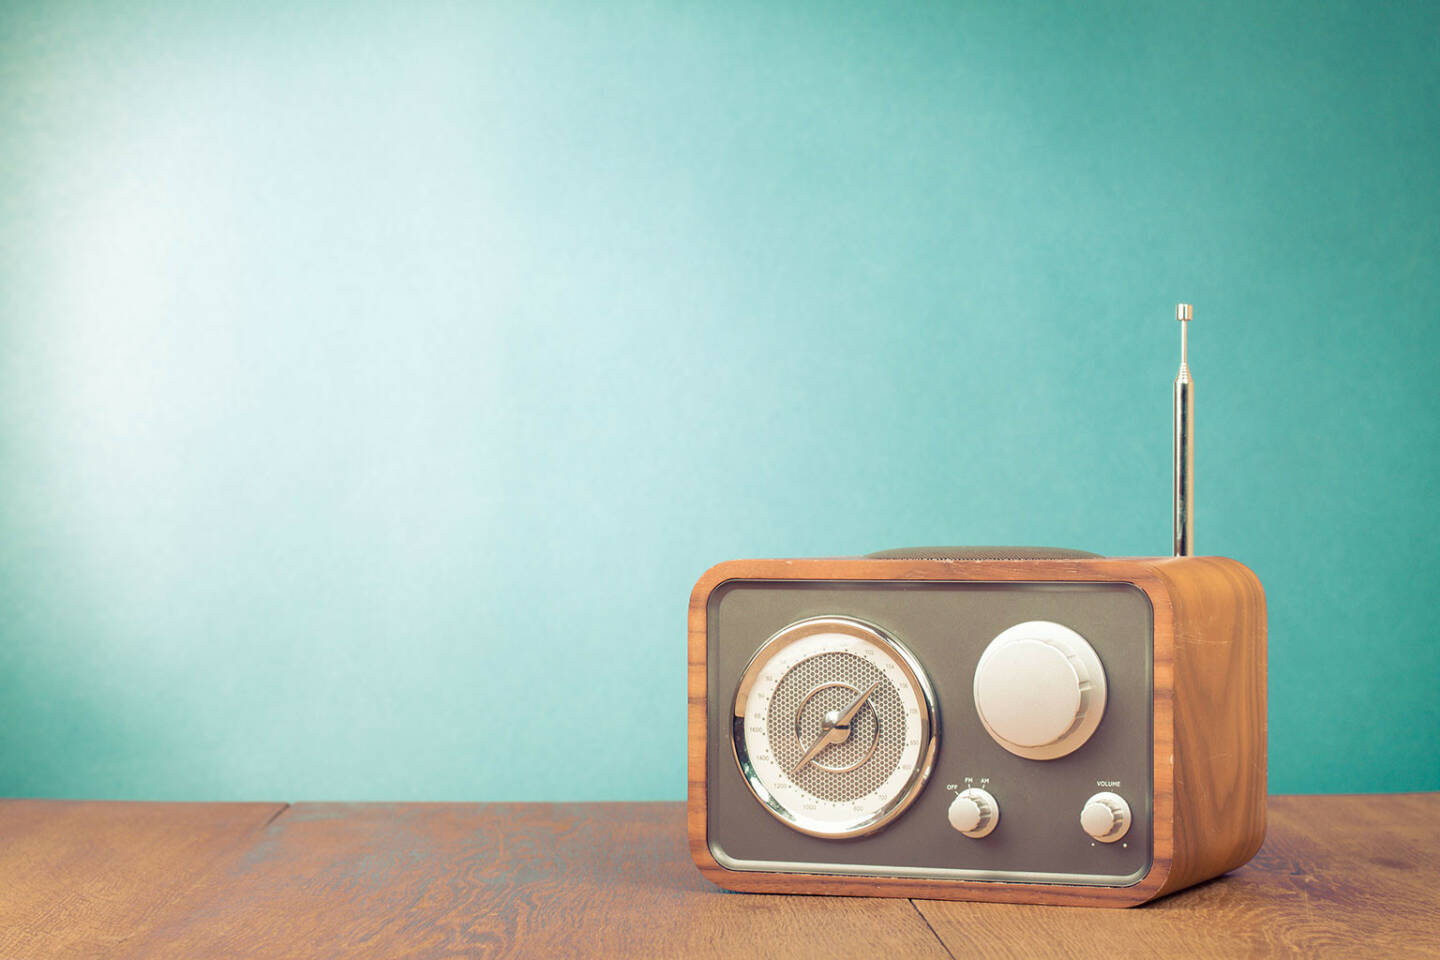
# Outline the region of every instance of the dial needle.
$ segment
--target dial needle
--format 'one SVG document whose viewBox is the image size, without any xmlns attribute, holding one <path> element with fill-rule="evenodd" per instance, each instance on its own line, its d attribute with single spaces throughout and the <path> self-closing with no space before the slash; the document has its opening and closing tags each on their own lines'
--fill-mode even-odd
<svg viewBox="0 0 1440 960">
<path fill-rule="evenodd" d="M 832 743 L 842 742 L 848 736 L 850 723 L 868 699 L 880 685 L 880 681 L 876 681 L 867 689 L 856 697 L 839 715 L 835 721 L 824 730 L 814 743 L 790 772 L 792 778 L 806 766 L 824 749 Z"/>
</svg>

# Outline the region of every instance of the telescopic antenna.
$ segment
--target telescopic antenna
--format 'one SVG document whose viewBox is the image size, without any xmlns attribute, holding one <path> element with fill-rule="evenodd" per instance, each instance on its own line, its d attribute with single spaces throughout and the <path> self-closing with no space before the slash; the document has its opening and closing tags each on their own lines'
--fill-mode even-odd
<svg viewBox="0 0 1440 960">
<path fill-rule="evenodd" d="M 1188 325 L 1194 315 L 1191 304 L 1177 304 L 1176 317 L 1181 326 L 1181 357 L 1179 371 L 1174 383 L 1174 556 L 1193 556 L 1194 498 L 1194 385 L 1188 366 Z"/>
</svg>

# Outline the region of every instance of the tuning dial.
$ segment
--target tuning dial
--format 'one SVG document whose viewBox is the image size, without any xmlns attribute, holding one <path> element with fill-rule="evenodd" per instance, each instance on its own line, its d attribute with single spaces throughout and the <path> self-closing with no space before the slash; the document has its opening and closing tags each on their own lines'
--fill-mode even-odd
<svg viewBox="0 0 1440 960">
<path fill-rule="evenodd" d="M 1121 796 L 1110 792 L 1102 792 L 1094 795 L 1086 803 L 1081 812 L 1081 825 L 1085 832 L 1095 840 L 1106 843 L 1113 843 L 1123 838 L 1127 833 L 1132 821 L 1130 806 Z"/>
<path fill-rule="evenodd" d="M 999 817 L 999 809 L 994 797 L 984 789 L 972 788 L 959 793 L 948 809 L 948 818 L 952 827 L 966 836 L 978 839 L 989 835 L 996 827 Z"/>
<path fill-rule="evenodd" d="M 973 690 L 978 716 L 993 739 L 1007 751 L 1027 759 L 1046 760 L 1064 756 L 1080 748 L 1097 729 L 1105 708 L 1107 689 L 1103 666 L 1093 648 L 1080 634 L 1055 622 L 1031 621 L 1012 626 L 995 637 L 984 651 L 976 668 Z"/>
</svg>

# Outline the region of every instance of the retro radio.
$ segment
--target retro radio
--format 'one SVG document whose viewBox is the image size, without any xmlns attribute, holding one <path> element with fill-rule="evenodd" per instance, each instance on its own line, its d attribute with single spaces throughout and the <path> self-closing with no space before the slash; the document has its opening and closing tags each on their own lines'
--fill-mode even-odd
<svg viewBox="0 0 1440 960">
<path fill-rule="evenodd" d="M 1266 782 L 1266 618 L 1262 587 L 1250 569 L 1228 558 L 1193 556 L 1193 385 L 1187 363 L 1188 306 L 1181 305 L 1181 368 L 1175 383 L 1174 556 L 1114 559 L 1074 550 L 1034 548 L 921 548 L 839 558 L 729 561 L 705 572 L 692 592 L 689 615 L 689 838 L 693 858 L 706 877 L 731 890 L 1126 906 L 1141 903 L 1234 869 L 1254 855 L 1264 838 Z"/>
</svg>

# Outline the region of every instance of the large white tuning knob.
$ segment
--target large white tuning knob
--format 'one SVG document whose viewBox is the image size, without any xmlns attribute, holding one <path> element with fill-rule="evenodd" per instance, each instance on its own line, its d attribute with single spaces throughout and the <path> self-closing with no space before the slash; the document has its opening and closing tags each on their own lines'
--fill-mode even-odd
<svg viewBox="0 0 1440 960">
<path fill-rule="evenodd" d="M 1080 634 L 1055 622 L 1031 621 L 1011 626 L 993 639 L 981 657 L 975 673 L 973 693 L 979 718 L 993 739 L 1007 751 L 1028 759 L 1047 760 L 1067 755 L 1082 746 L 1098 728 L 1105 707 L 1107 691 L 1104 670 L 1093 648 Z"/>
<path fill-rule="evenodd" d="M 999 809 L 994 797 L 983 789 L 972 788 L 961 792 L 951 804 L 948 811 L 948 819 L 952 827 L 967 837 L 982 838 L 990 834 L 996 827 L 999 817 Z"/>
<path fill-rule="evenodd" d="M 1126 801 L 1118 795 L 1110 792 L 1102 792 L 1094 795 L 1086 803 L 1081 812 L 1081 825 L 1083 830 L 1094 839 L 1101 842 L 1112 843 L 1122 839 L 1128 831 L 1132 818 L 1130 807 Z"/>
</svg>

